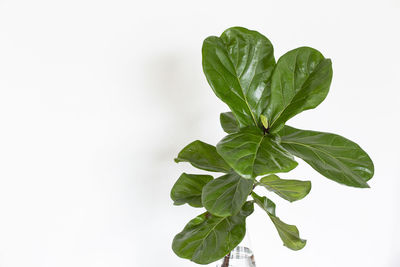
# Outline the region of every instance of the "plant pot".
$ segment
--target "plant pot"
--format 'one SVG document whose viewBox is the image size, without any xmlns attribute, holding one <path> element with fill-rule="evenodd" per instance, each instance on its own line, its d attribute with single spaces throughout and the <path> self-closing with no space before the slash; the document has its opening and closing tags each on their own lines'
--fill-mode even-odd
<svg viewBox="0 0 400 267">
<path fill-rule="evenodd" d="M 222 259 L 210 266 L 223 267 L 256 267 L 254 255 L 251 249 L 251 245 L 249 236 L 247 233 L 246 235 L 242 242 L 234 249 L 227 255 Z"/>
</svg>

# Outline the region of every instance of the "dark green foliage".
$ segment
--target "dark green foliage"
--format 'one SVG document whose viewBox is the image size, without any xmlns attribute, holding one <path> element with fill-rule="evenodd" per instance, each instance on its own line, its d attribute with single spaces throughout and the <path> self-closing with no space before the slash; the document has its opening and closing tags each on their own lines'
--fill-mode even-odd
<svg viewBox="0 0 400 267">
<path fill-rule="evenodd" d="M 202 50 L 203 60 L 203 69 L 208 82 L 215 93 L 232 111 L 220 114 L 221 127 L 228 134 L 215 147 L 200 141 L 195 141 L 184 148 L 175 160 L 177 162 L 188 162 L 197 168 L 209 171 L 227 173 L 217 179 L 207 175 L 182 174 L 171 191 L 171 197 L 176 205 L 188 204 L 194 207 L 204 207 L 206 212 L 191 220 L 181 232 L 174 239 L 172 247 L 177 255 L 200 264 L 207 264 L 222 258 L 241 242 L 246 232 L 246 219 L 253 211 L 254 202 L 263 209 L 271 220 L 285 246 L 293 250 L 300 250 L 306 245 L 306 241 L 301 239 L 297 227 L 283 222 L 276 216 L 274 203 L 268 198 L 257 195 L 253 190 L 255 186 L 261 186 L 283 198 L 291 202 L 304 198 L 311 191 L 311 182 L 289 179 L 282 179 L 275 174 L 289 172 L 298 165 L 294 157 L 300 158 L 325 177 L 344 185 L 362 188 L 369 187 L 367 183 L 373 176 L 374 166 L 368 155 L 355 143 L 343 137 L 334 134 L 298 129 L 285 125 L 288 120 L 303 111 L 317 107 L 327 96 L 332 78 L 332 62 L 316 50 L 308 47 L 301 47 L 288 52 L 275 62 L 273 47 L 270 41 L 258 32 L 239 27 L 227 29 L 220 37 L 211 36 L 204 41 Z"/>
</svg>

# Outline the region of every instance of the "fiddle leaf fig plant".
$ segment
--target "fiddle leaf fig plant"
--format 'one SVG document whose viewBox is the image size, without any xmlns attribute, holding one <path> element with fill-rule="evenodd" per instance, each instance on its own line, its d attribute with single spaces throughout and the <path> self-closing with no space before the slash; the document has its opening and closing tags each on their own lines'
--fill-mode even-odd
<svg viewBox="0 0 400 267">
<path fill-rule="evenodd" d="M 187 162 L 199 169 L 223 174 L 218 177 L 201 174 L 182 174 L 171 190 L 171 197 L 175 205 L 187 204 L 196 208 L 204 208 L 205 212 L 191 220 L 173 240 L 172 249 L 179 257 L 187 259 L 199 264 L 208 264 L 224 257 L 243 240 L 246 230 L 246 218 L 252 214 L 255 204 L 265 211 L 273 224 L 284 245 L 293 250 L 301 250 L 306 244 L 306 240 L 301 238 L 297 227 L 284 222 L 276 215 L 276 206 L 267 196 L 260 196 L 253 191 L 258 186 L 290 202 L 304 198 L 311 191 L 311 182 L 291 179 L 282 179 L 277 174 L 292 171 L 298 164 L 294 158 L 300 158 L 322 175 L 329 179 L 344 185 L 366 189 L 374 173 L 374 166 L 369 156 L 354 142 L 335 134 L 297 129 L 286 124 L 289 119 L 303 111 L 317 107 L 327 96 L 332 78 L 332 63 L 318 51 L 309 47 L 301 47 L 290 51 L 279 58 L 276 63 L 272 43 L 260 33 L 240 27 L 234 27 L 226 30 L 220 37 L 212 36 L 205 39 L 202 50 L 202 61 L 204 73 L 214 93 L 229 107 L 231 111 L 220 114 L 221 127 L 228 134 L 215 146 L 197 140 L 184 147 L 176 158 L 175 162 Z"/>
</svg>

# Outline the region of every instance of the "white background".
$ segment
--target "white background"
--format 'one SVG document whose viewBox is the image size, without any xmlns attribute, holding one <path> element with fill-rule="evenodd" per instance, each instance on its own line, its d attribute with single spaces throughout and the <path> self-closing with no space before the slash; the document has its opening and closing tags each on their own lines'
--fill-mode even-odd
<svg viewBox="0 0 400 267">
<path fill-rule="evenodd" d="M 400 4 L 399 0 L 361 1 L 338 0 L 266 1 L 191 1 L 71 0 L 67 1 L 41 0 L 32 1 L 0 0 L 0 267 L 60 267 L 83 266 L 185 267 L 197 265 L 176 257 L 170 248 L 172 237 L 182 229 L 186 222 L 201 212 L 188 206 L 174 207 L 169 197 L 169 190 L 182 171 L 195 171 L 189 165 L 173 163 L 173 159 L 182 147 L 197 138 L 215 145 L 224 135 L 219 125 L 219 113 L 229 109 L 213 94 L 202 73 L 200 52 L 203 39 L 210 35 L 220 35 L 226 28 L 237 25 L 257 30 L 266 35 L 274 45 L 276 58 L 291 49 L 305 45 L 314 47 L 333 60 L 334 78 L 328 98 L 315 110 L 304 112 L 289 122 L 295 127 L 338 133 L 360 144 L 371 156 L 375 164 L 375 177 L 370 181 L 371 189 L 357 189 L 345 187 L 324 178 L 299 159 L 300 166 L 292 173 L 281 177 L 313 180 L 313 188 L 307 199 L 291 204 L 268 194 L 276 202 L 278 216 L 286 222 L 298 225 L 302 237 L 308 240 L 306 248 L 295 253 L 284 247 L 270 221 L 262 211 L 257 210 L 247 221 L 258 266 L 337 267 L 400 267 L 400 173 L 399 148 Z"/>
</svg>

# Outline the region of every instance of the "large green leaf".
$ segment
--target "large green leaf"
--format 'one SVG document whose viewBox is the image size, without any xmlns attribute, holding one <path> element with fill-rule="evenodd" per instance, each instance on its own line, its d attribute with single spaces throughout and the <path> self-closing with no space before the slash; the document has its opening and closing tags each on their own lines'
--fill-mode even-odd
<svg viewBox="0 0 400 267">
<path fill-rule="evenodd" d="M 317 171 L 326 177 L 339 183 L 351 186 L 365 188 L 369 187 L 366 182 L 371 179 L 374 173 L 374 166 L 372 161 L 365 151 L 360 148 L 357 144 L 345 138 L 335 134 L 306 130 L 302 130 L 287 126 L 285 126 L 279 134 L 281 135 L 281 145 L 295 156 L 301 158 Z"/>
<path fill-rule="evenodd" d="M 270 123 L 271 132 L 277 132 L 282 128 L 286 121 L 302 111 L 314 108 L 320 104 L 324 100 L 328 93 L 332 77 L 332 68 L 330 59 L 325 59 L 321 53 L 314 49 L 307 47 L 301 47 L 288 52 L 283 55 L 278 61 L 272 77 L 271 91 L 270 100 L 264 113 L 268 119 Z"/>
<path fill-rule="evenodd" d="M 250 179 L 260 175 L 282 172 L 288 172 L 297 166 L 297 163 L 289 153 L 280 145 L 277 137 L 272 135 L 264 135 L 260 128 L 253 127 L 242 128 L 238 133 L 230 134 L 223 138 L 217 145 L 217 151 L 236 172 L 243 177 Z"/>
<path fill-rule="evenodd" d="M 201 198 L 203 187 L 208 183 L 213 180 L 213 177 L 209 175 L 201 175 L 189 174 L 183 173 L 176 182 L 172 188 L 170 195 L 172 200 L 174 201 L 174 205 L 182 205 L 187 203 L 191 206 L 196 207 L 203 207 L 202 203 Z"/>
<path fill-rule="evenodd" d="M 253 188 L 253 180 L 241 178 L 237 173 L 231 173 L 220 177 L 208 183 L 204 188 L 202 194 L 202 202 L 205 208 L 211 213 L 218 216 L 228 216 L 236 214 L 241 208 L 246 201 Z"/>
<path fill-rule="evenodd" d="M 223 129 L 226 133 L 234 133 L 238 131 L 239 131 L 239 125 L 237 121 L 232 112 L 225 112 L 220 114 L 220 122 Z"/>
<path fill-rule="evenodd" d="M 285 246 L 293 250 L 299 250 L 303 248 L 306 244 L 306 240 L 300 238 L 298 230 L 296 226 L 287 224 L 283 222 L 276 216 L 275 212 L 276 206 L 272 201 L 265 197 L 261 197 L 256 194 L 253 191 L 252 196 L 255 201 L 260 207 L 266 211 L 278 232 L 279 235 Z"/>
<path fill-rule="evenodd" d="M 265 187 L 269 190 L 275 193 L 281 197 L 291 202 L 302 199 L 310 192 L 311 188 L 311 182 L 309 181 L 292 180 L 279 178 L 277 175 L 272 174 L 268 176 L 261 178 L 259 184 Z"/>
<path fill-rule="evenodd" d="M 240 127 L 249 126 L 255 126 L 259 124 L 259 116 L 266 106 L 268 98 L 270 84 L 270 80 L 275 64 L 275 60 L 273 54 L 273 47 L 269 40 L 258 32 L 239 27 L 235 27 L 227 30 L 219 37 L 211 36 L 204 40 L 202 51 L 203 61 L 203 70 L 206 76 L 208 82 L 217 96 L 228 105 L 238 120 Z"/>
<path fill-rule="evenodd" d="M 244 237 L 246 230 L 246 217 L 250 215 L 253 211 L 253 203 L 250 201 L 244 204 L 240 212 L 233 216 L 225 217 L 218 217 L 207 212 L 202 214 L 190 221 L 180 233 L 175 236 L 172 246 L 173 251 L 181 258 L 189 259 L 199 264 L 208 264 L 217 260 L 225 256 L 241 242 Z"/>
<path fill-rule="evenodd" d="M 194 167 L 205 170 L 210 171 L 217 172 L 221 172 L 228 173 L 231 169 L 230 167 L 224 160 L 217 152 L 215 147 L 198 140 L 191 143 L 181 150 L 176 159 L 175 157 L 175 162 L 187 162 L 191 163 Z"/>
</svg>

